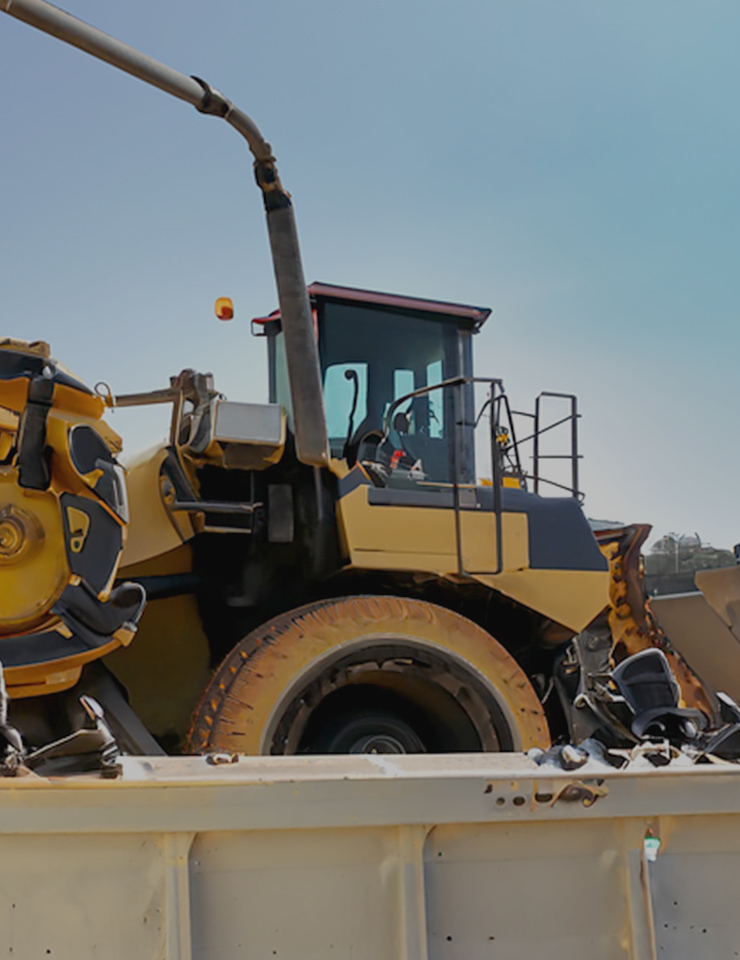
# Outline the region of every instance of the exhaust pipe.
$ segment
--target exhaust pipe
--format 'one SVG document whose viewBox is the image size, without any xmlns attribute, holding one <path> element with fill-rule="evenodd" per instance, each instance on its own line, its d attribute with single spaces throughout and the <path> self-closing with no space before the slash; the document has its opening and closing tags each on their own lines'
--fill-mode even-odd
<svg viewBox="0 0 740 960">
<path fill-rule="evenodd" d="M 221 117 L 244 137 L 255 159 L 255 174 L 258 186 L 262 190 L 284 334 L 293 409 L 297 456 L 300 461 L 311 466 L 328 466 L 329 457 L 319 361 L 291 197 L 281 185 L 271 147 L 250 117 L 201 79 L 187 76 L 144 54 L 43 0 L 0 0 L 0 10 L 194 106 L 199 112 Z"/>
</svg>

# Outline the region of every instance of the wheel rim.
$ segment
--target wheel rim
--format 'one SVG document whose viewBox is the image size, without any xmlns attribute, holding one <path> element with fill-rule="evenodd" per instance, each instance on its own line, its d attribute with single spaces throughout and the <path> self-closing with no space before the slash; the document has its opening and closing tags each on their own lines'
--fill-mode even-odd
<svg viewBox="0 0 740 960">
<path fill-rule="evenodd" d="M 390 707 L 376 706 L 367 710 L 361 707 L 341 708 L 333 714 L 325 709 L 319 722 L 309 726 L 310 733 L 304 737 L 298 752 L 309 753 L 340 754 L 415 754 L 428 752 L 424 737 L 424 726 L 406 710 L 406 717 L 394 709 L 404 710 L 403 703 Z"/>
<path fill-rule="evenodd" d="M 368 649 L 367 645 L 325 663 L 298 688 L 288 692 L 275 713 L 277 718 L 264 750 L 274 755 L 323 752 L 345 752 L 349 750 L 316 750 L 315 740 L 324 741 L 316 734 L 317 710 L 331 713 L 332 697 L 346 697 L 345 709 L 351 708 L 351 694 L 356 690 L 395 697 L 391 713 L 401 718 L 415 743 L 412 749 L 386 750 L 376 752 L 461 752 L 478 751 L 496 752 L 513 749 L 512 734 L 508 723 L 495 698 L 485 686 L 451 658 L 439 652 L 390 638 L 377 638 Z M 384 729 L 380 735 L 402 743 L 404 738 Z M 427 728 L 427 736 L 419 733 L 420 724 Z"/>
</svg>

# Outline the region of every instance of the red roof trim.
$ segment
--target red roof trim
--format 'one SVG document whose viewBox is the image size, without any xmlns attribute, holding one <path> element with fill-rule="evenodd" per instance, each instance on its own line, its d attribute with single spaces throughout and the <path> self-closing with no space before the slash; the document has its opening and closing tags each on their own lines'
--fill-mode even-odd
<svg viewBox="0 0 740 960">
<path fill-rule="evenodd" d="M 321 283 L 313 283 L 308 286 L 309 297 L 330 299 L 406 309 L 436 314 L 441 314 L 471 321 L 476 326 L 481 326 L 491 314 L 491 309 L 441 301 L 437 301 L 365 290 L 357 288 L 350 288 Z M 279 308 L 266 316 L 255 318 L 252 322 L 262 325 L 280 319 Z"/>
<path fill-rule="evenodd" d="M 280 319 L 280 312 L 278 308 L 270 314 L 266 316 L 259 317 L 253 318 L 251 322 L 260 325 L 264 325 L 274 321 Z"/>
<path fill-rule="evenodd" d="M 312 283 L 308 288 L 310 295 L 342 300 L 417 310 L 425 312 L 444 314 L 470 320 L 477 324 L 482 324 L 490 315 L 491 309 L 441 301 L 437 301 L 352 288 L 343 287 L 320 283 Z"/>
</svg>

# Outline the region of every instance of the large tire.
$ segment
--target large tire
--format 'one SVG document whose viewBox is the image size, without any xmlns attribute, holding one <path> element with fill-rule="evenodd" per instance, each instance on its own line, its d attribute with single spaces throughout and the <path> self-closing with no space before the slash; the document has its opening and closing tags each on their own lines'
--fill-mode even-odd
<svg viewBox="0 0 740 960">
<path fill-rule="evenodd" d="M 436 752 L 522 750 L 550 745 L 548 727 L 540 701 L 519 665 L 495 639 L 474 623 L 442 607 L 416 600 L 383 596 L 367 596 L 317 602 L 274 618 L 244 638 L 228 655 L 215 674 L 195 712 L 189 738 L 190 752 L 230 751 L 254 755 L 335 752 Z"/>
</svg>

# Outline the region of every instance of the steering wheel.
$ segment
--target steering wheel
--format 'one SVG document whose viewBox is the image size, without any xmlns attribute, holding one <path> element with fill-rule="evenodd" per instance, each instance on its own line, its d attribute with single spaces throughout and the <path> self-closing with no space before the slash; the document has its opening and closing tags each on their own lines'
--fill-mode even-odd
<svg viewBox="0 0 740 960">
<path fill-rule="evenodd" d="M 419 459 L 409 447 L 407 441 L 410 437 L 408 430 L 416 401 L 426 398 L 414 398 L 405 411 L 397 410 L 393 417 L 393 422 L 387 436 L 383 430 L 378 428 L 370 417 L 365 417 L 347 440 L 344 449 L 345 458 L 351 468 L 359 460 L 376 460 L 378 456 L 372 456 L 369 449 L 366 455 L 360 456 L 363 444 L 373 448 L 374 455 L 385 439 L 393 444 L 395 449 L 400 449 L 406 459 L 415 464 Z"/>
<path fill-rule="evenodd" d="M 378 428 L 369 417 L 365 417 L 359 425 L 352 433 L 346 442 L 344 448 L 344 455 L 349 466 L 353 467 L 360 457 L 360 449 L 364 443 L 372 443 L 374 438 L 376 438 L 373 446 L 377 447 L 382 441 L 384 435 L 382 430 Z"/>
</svg>

